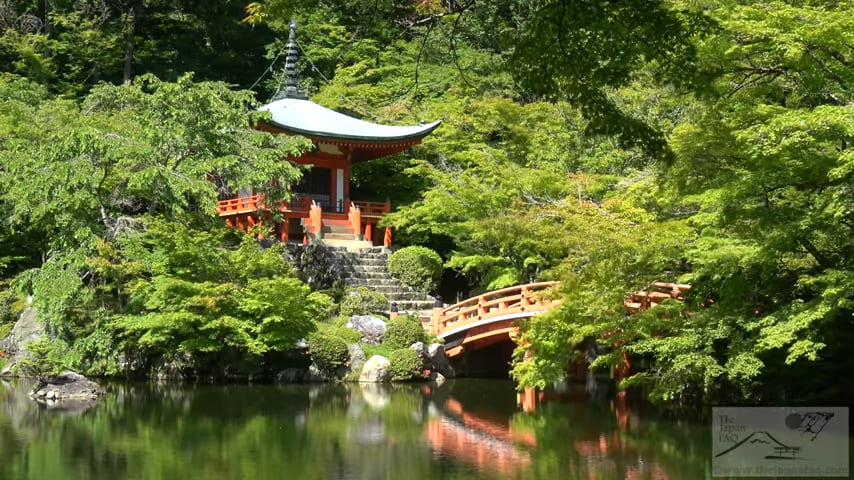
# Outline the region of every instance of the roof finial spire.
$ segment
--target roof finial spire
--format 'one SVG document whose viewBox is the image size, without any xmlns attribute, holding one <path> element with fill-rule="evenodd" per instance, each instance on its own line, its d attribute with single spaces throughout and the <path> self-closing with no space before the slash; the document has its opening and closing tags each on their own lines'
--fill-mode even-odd
<svg viewBox="0 0 854 480">
<path fill-rule="evenodd" d="M 298 48 L 296 40 L 297 21 L 291 20 L 289 24 L 289 38 L 286 47 L 285 73 L 286 77 L 284 95 L 276 95 L 285 98 L 293 98 L 304 99 L 308 97 L 299 89 L 299 76 L 296 63 L 298 56 Z"/>
</svg>

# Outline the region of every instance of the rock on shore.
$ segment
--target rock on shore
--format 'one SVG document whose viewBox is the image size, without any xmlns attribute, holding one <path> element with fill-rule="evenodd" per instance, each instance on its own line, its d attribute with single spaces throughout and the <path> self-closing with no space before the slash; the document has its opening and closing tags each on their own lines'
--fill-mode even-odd
<svg viewBox="0 0 854 480">
<path fill-rule="evenodd" d="M 61 374 L 45 381 L 40 382 L 29 395 L 37 399 L 52 400 L 94 400 L 104 396 L 105 392 L 101 386 L 82 375 L 70 371 L 66 371 Z"/>
</svg>

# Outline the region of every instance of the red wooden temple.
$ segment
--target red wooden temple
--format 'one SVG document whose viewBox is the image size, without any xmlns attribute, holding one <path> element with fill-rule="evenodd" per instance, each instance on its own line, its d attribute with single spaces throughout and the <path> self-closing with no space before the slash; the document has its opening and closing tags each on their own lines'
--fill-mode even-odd
<svg viewBox="0 0 854 480">
<path fill-rule="evenodd" d="M 307 100 L 299 90 L 296 66 L 297 48 L 295 37 L 296 24 L 292 22 L 286 60 L 286 87 L 283 97 L 260 108 L 271 113 L 271 120 L 256 127 L 276 134 L 299 135 L 309 138 L 315 146 L 311 151 L 287 160 L 311 167 L 304 172 L 301 183 L 292 187 L 292 199 L 273 207 L 281 212 L 281 220 L 272 225 L 266 225 L 279 240 L 308 242 L 322 239 L 328 243 L 340 242 L 345 243 L 360 242 L 389 246 L 391 242 L 390 230 L 381 233 L 376 226 L 381 218 L 392 210 L 389 202 L 358 201 L 350 198 L 350 169 L 353 164 L 369 161 L 404 151 L 414 145 L 420 144 L 423 138 L 439 126 L 440 121 L 413 126 L 387 126 L 360 120 L 331 110 Z M 218 212 L 229 226 L 247 230 L 262 222 L 261 211 L 272 208 L 252 189 L 240 189 L 230 198 L 219 201 Z"/>
</svg>

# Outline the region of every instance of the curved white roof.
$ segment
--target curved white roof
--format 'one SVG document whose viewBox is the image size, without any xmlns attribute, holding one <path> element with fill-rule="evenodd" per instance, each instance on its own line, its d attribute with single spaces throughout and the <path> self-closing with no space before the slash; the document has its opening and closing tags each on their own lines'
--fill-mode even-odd
<svg viewBox="0 0 854 480">
<path fill-rule="evenodd" d="M 307 100 L 292 98 L 285 98 L 263 106 L 259 110 L 272 112 L 272 125 L 293 133 L 313 137 L 354 140 L 361 141 L 389 141 L 422 138 L 438 127 L 441 121 L 414 126 L 390 126 L 377 124 L 357 119 L 334 111 Z"/>
</svg>

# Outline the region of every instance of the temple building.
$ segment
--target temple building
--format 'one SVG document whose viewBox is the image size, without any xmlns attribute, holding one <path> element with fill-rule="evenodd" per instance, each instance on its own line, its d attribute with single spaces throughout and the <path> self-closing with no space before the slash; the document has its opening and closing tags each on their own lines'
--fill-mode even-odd
<svg viewBox="0 0 854 480">
<path fill-rule="evenodd" d="M 307 100 L 298 87 L 297 61 L 296 24 L 291 22 L 286 61 L 286 86 L 283 97 L 260 108 L 271 113 L 271 120 L 256 127 L 277 134 L 302 135 L 314 143 L 314 148 L 298 157 L 284 160 L 310 166 L 299 184 L 292 186 L 292 199 L 277 208 L 281 213 L 281 221 L 269 226 L 280 241 L 298 241 L 306 243 L 322 240 L 329 244 L 360 245 L 365 246 L 383 244 L 390 247 L 391 235 L 390 229 L 380 232 L 376 224 L 392 209 L 390 203 L 361 201 L 350 198 L 350 169 L 353 164 L 369 161 L 404 151 L 414 145 L 420 144 L 423 138 L 440 125 L 441 121 L 413 126 L 388 126 L 360 120 L 334 111 Z M 262 197 L 252 189 L 241 189 L 219 203 L 218 213 L 230 226 L 246 230 L 262 222 L 261 211 L 266 207 Z"/>
</svg>

